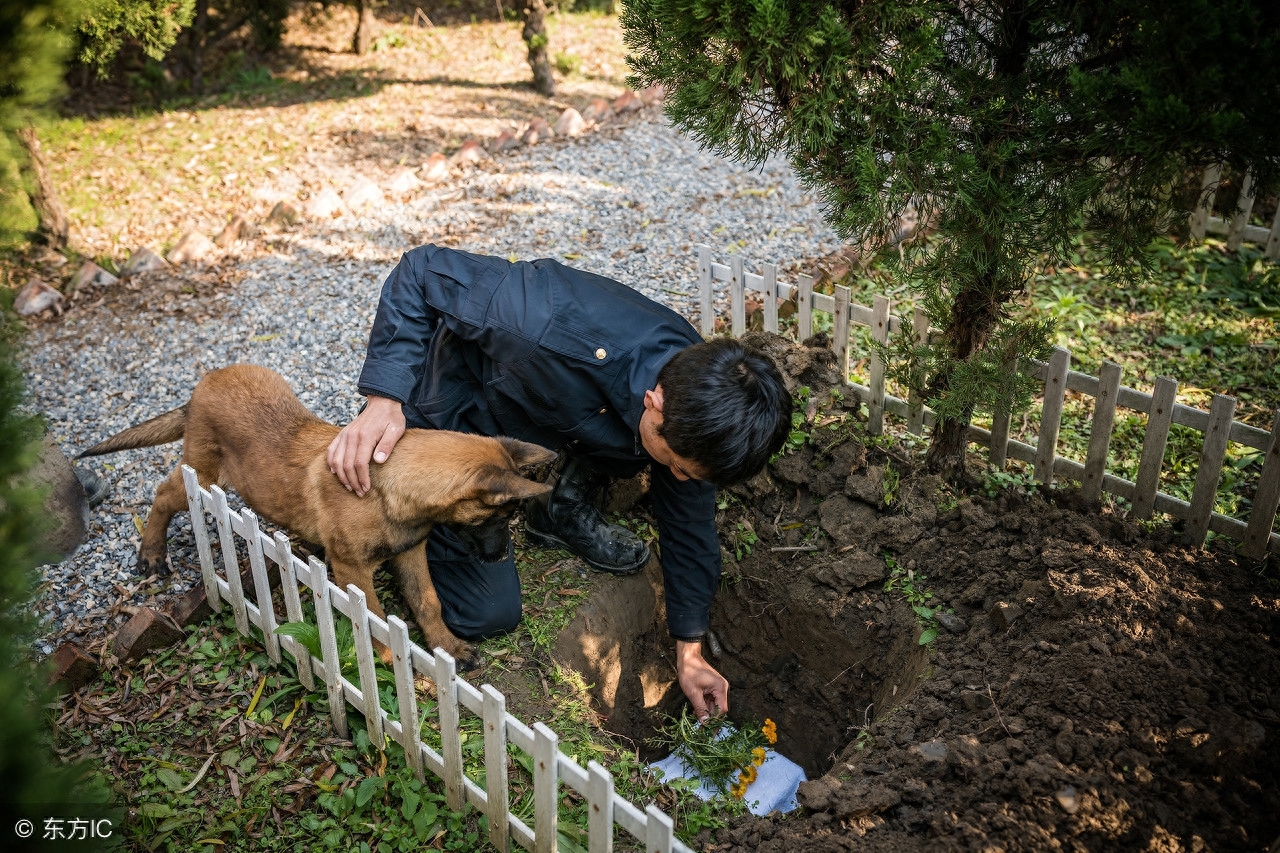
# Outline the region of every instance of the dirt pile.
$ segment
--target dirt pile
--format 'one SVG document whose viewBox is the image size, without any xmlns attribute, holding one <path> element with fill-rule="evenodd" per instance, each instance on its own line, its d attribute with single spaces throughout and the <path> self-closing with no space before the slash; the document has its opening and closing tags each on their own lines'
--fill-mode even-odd
<svg viewBox="0 0 1280 853">
<path fill-rule="evenodd" d="M 1080 507 L 1072 489 L 968 495 L 916 470 L 891 442 L 869 442 L 847 417 L 854 401 L 832 395 L 832 360 L 820 349 L 801 348 L 764 338 L 795 386 L 809 386 L 808 443 L 783 455 L 761 476 L 721 497 L 726 573 L 713 617 L 715 663 L 733 684 L 731 716 L 777 720 L 780 751 L 805 766 L 812 780 L 801 787 L 802 811 L 786 818 L 743 819 L 698 846 L 714 851 L 935 850 L 1151 850 L 1155 851 L 1268 850 L 1280 830 L 1280 589 L 1236 562 L 1227 546 L 1198 551 L 1178 545 L 1174 530 L 1144 531 L 1120 517 Z M 629 703 L 670 710 L 680 691 L 653 680 L 668 641 L 657 629 L 634 645 L 609 726 L 639 742 L 645 737 L 643 715 L 626 713 Z"/>
</svg>

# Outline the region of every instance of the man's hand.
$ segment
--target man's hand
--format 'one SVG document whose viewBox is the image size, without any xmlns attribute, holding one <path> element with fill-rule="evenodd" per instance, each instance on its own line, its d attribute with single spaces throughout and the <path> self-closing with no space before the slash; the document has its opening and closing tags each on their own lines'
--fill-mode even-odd
<svg viewBox="0 0 1280 853">
<path fill-rule="evenodd" d="M 380 464 L 386 461 L 395 445 L 405 432 L 406 423 L 400 402 L 390 399 L 371 395 L 364 410 L 352 421 L 343 428 L 328 448 L 327 458 L 329 467 L 347 489 L 361 496 L 367 493 L 371 484 L 369 473 L 370 459 Z"/>
<path fill-rule="evenodd" d="M 682 690 L 692 704 L 695 715 L 700 722 L 713 715 L 727 713 L 729 682 L 702 657 L 701 642 L 676 640 L 676 666 L 678 680 Z"/>
</svg>

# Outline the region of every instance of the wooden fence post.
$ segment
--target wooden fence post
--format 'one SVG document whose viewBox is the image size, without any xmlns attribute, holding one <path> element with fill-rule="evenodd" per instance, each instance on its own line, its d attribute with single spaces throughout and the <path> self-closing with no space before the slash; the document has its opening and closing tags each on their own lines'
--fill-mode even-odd
<svg viewBox="0 0 1280 853">
<path fill-rule="evenodd" d="M 851 291 L 849 287 L 840 285 L 835 285 L 834 292 L 835 311 L 833 321 L 833 338 L 832 347 L 836 357 L 836 363 L 840 376 L 842 386 L 848 384 L 850 372 L 849 363 L 850 337 L 850 315 Z"/>
<path fill-rule="evenodd" d="M 1280 410 L 1278 410 L 1265 454 L 1262 472 L 1259 479 L 1244 541 L 1243 554 L 1254 559 L 1260 559 L 1266 554 L 1277 511 L 1280 506 Z"/>
<path fill-rule="evenodd" d="M 702 244 L 697 245 L 700 304 L 700 319 L 701 333 L 704 338 L 709 337 L 714 333 L 714 298 L 711 265 L 710 247 Z"/>
<path fill-rule="evenodd" d="M 251 636 L 240 574 L 239 563 L 231 521 L 225 493 L 219 486 L 212 485 L 210 491 L 213 504 L 213 512 L 218 529 L 232 607 L 238 632 L 245 637 Z"/>
<path fill-rule="evenodd" d="M 674 837 L 674 828 L 672 819 L 654 804 L 649 804 L 646 808 L 647 815 L 645 846 L 646 853 L 669 853 L 672 848 L 672 841 Z"/>
<path fill-rule="evenodd" d="M 410 643 L 407 624 L 398 616 L 390 614 L 387 619 L 389 630 L 400 722 L 400 743 L 405 752 L 407 760 L 419 781 L 425 779 L 420 737 L 413 665 L 409 647 Z"/>
<path fill-rule="evenodd" d="M 1047 485 L 1052 484 L 1054 463 L 1057 457 L 1056 450 L 1065 400 L 1066 382 L 1070 360 L 1070 351 L 1056 346 L 1049 362 L 1045 388 L 1040 429 L 1037 439 L 1034 472 L 1035 479 Z"/>
<path fill-rule="evenodd" d="M 1215 187 L 1221 178 L 1222 164 L 1218 163 L 1206 169 L 1202 179 L 1201 191 L 1191 218 L 1190 235 L 1194 240 L 1200 241 L 1204 240 L 1216 193 Z"/>
<path fill-rule="evenodd" d="M 276 663 L 280 662 L 280 649 L 279 636 L 275 634 L 276 622 L 270 584 L 267 575 L 264 558 L 263 541 L 264 537 L 260 529 L 258 517 L 247 506 L 241 513 L 247 528 L 246 543 L 254 585 L 257 605 L 266 648 L 269 658 Z"/>
<path fill-rule="evenodd" d="M 1246 229 L 1255 200 L 1254 193 L 1254 177 L 1252 171 L 1247 171 L 1244 176 L 1237 204 L 1237 209 L 1232 217 L 1228 234 L 1227 249 L 1231 251 L 1237 251 L 1243 242 Z"/>
<path fill-rule="evenodd" d="M 433 653 L 435 661 L 434 678 L 437 690 L 437 704 L 439 716 L 446 802 L 452 811 L 461 811 L 466 802 L 463 778 L 463 765 L 459 727 L 459 705 L 456 666 L 455 660 L 441 649 L 434 649 Z"/>
<path fill-rule="evenodd" d="M 510 836 L 508 800 L 507 742 L 505 722 L 506 707 L 504 695 L 491 685 L 482 685 L 485 765 L 485 783 L 490 842 L 500 851 L 509 850 Z"/>
<path fill-rule="evenodd" d="M 797 277 L 797 328 L 798 340 L 802 343 L 812 336 L 812 298 L 814 281 L 811 275 L 802 274 Z"/>
<path fill-rule="evenodd" d="M 345 692 L 342 686 L 341 664 L 337 647 L 335 621 L 326 567 L 313 556 L 309 560 L 313 580 L 312 587 L 315 598 L 315 608 L 323 661 L 325 669 L 325 679 L 331 719 L 338 736 L 348 738 L 346 714 Z"/>
<path fill-rule="evenodd" d="M 284 533 L 277 531 L 274 535 L 276 550 L 275 560 L 279 566 L 282 594 L 285 602 L 286 616 L 290 622 L 300 622 L 304 620 L 295 561 L 288 538 Z M 296 661 L 300 681 L 308 691 L 314 690 L 315 686 L 312 663 L 310 653 L 294 638 L 284 637 L 282 643 Z"/>
<path fill-rule="evenodd" d="M 779 328 L 777 281 L 777 265 L 770 263 L 762 264 L 762 274 L 765 292 L 763 315 L 763 326 L 765 331 L 777 333 Z"/>
<path fill-rule="evenodd" d="M 1107 361 L 1101 367 L 1098 391 L 1096 396 L 1081 492 L 1085 500 L 1096 503 L 1101 500 L 1110 440 L 1113 432 L 1115 411 L 1122 373 L 1122 368 L 1117 364 Z"/>
<path fill-rule="evenodd" d="M 196 544 L 207 601 L 211 609 L 215 612 L 222 610 L 222 603 L 213 562 L 211 547 L 198 477 L 194 469 L 184 464 L 182 467 L 184 484 L 187 493 L 191 519 L 191 525 Z"/>
<path fill-rule="evenodd" d="M 734 253 L 730 259 L 731 276 L 729 285 L 730 299 L 731 329 L 733 337 L 740 337 L 745 331 L 746 327 L 744 261 L 740 254 Z"/>
<path fill-rule="evenodd" d="M 373 653 L 372 637 L 369 625 L 369 615 L 365 593 L 354 584 L 349 584 L 346 591 L 353 611 L 350 617 L 352 622 L 363 711 L 367 724 L 368 735 L 372 743 L 381 745 L 384 740 L 381 709 Z"/>
<path fill-rule="evenodd" d="M 885 374 L 886 366 L 878 353 L 873 350 L 870 355 L 869 364 L 868 432 L 875 436 L 883 433 L 883 420 L 885 408 Z M 874 297 L 871 329 L 872 337 L 881 344 L 887 343 L 889 330 L 890 314 L 890 300 L 884 296 L 878 295 Z"/>
<path fill-rule="evenodd" d="M 1177 391 L 1177 382 L 1170 377 L 1157 377 L 1154 385 L 1141 457 L 1136 481 L 1133 502 L 1133 516 L 1138 519 L 1146 519 L 1152 515 L 1171 424 Z"/>
<path fill-rule="evenodd" d="M 1011 411 L 992 411 L 992 424 L 989 460 L 993 469 L 998 471 L 1004 468 L 1007 460 L 1011 415 Z M 1006 363 L 1005 368 L 1011 376 L 1017 370 L 1018 360 L 1015 356 Z"/>
<path fill-rule="evenodd" d="M 534 766 L 535 848 L 535 853 L 555 853 L 557 846 L 559 789 L 557 760 L 558 748 L 558 735 L 541 721 L 532 726 L 535 737 L 533 760 Z"/>
<path fill-rule="evenodd" d="M 1197 547 L 1203 544 L 1209 525 L 1216 499 L 1217 489 L 1228 444 L 1228 439 L 1236 402 L 1235 398 L 1224 395 L 1215 394 L 1211 403 L 1209 421 L 1207 426 L 1183 542 Z"/>
<path fill-rule="evenodd" d="M 924 402 L 922 389 L 910 388 L 908 392 L 908 432 L 918 436 L 923 432 L 924 414 Z M 912 329 L 916 344 L 921 346 L 927 344 L 929 323 L 928 318 L 922 308 L 917 306 L 913 312 Z"/>
<path fill-rule="evenodd" d="M 1264 253 L 1265 257 L 1272 259 L 1280 258 L 1280 206 L 1278 206 L 1266 243 Z"/>
<path fill-rule="evenodd" d="M 601 765 L 593 760 L 588 763 L 588 840 L 590 853 L 613 853 L 613 804 L 614 792 L 612 775 Z"/>
</svg>

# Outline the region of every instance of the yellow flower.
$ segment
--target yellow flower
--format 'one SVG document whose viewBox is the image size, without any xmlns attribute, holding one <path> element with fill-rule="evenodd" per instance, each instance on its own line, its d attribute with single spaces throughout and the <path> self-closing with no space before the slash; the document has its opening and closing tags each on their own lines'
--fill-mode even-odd
<svg viewBox="0 0 1280 853">
<path fill-rule="evenodd" d="M 755 765 L 748 765 L 747 767 L 742 769 L 740 779 L 745 782 L 748 786 L 756 781 L 758 775 L 758 771 Z"/>
<path fill-rule="evenodd" d="M 755 747 L 752 751 L 754 766 L 758 767 L 762 765 L 766 758 L 766 750 L 762 747 Z"/>
<path fill-rule="evenodd" d="M 747 784 L 740 779 L 739 781 L 730 787 L 730 793 L 734 796 L 740 799 L 744 798 L 747 788 Z"/>
<path fill-rule="evenodd" d="M 771 719 L 766 718 L 762 730 L 770 744 L 777 744 L 776 724 Z"/>
</svg>

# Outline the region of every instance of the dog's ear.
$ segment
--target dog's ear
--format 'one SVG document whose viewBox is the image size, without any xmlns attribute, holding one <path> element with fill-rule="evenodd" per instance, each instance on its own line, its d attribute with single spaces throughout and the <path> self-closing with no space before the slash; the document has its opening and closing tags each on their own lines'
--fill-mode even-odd
<svg viewBox="0 0 1280 853">
<path fill-rule="evenodd" d="M 480 498 L 483 503 L 490 506 L 498 506 L 548 493 L 553 489 L 551 485 L 530 480 L 510 471 L 497 469 L 478 479 L 482 486 Z M 524 446 L 542 450 L 533 445 Z"/>
<path fill-rule="evenodd" d="M 517 469 L 540 464 L 554 460 L 557 454 L 553 451 L 543 447 L 509 437 L 498 437 L 498 440 L 511 457 Z"/>
</svg>

